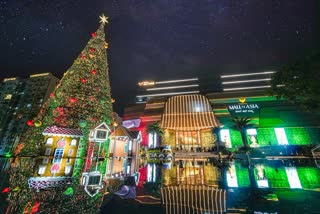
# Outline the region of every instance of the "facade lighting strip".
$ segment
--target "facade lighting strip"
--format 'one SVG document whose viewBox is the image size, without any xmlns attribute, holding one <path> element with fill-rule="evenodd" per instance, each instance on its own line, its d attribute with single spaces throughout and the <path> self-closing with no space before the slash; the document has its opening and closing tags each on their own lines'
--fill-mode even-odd
<svg viewBox="0 0 320 214">
<path fill-rule="evenodd" d="M 265 86 L 259 86 L 245 87 L 231 88 L 224 88 L 223 91 L 230 91 L 241 90 L 252 89 L 267 88 L 271 88 L 271 86 L 269 85 Z"/>
<path fill-rule="evenodd" d="M 140 97 L 150 97 L 165 96 L 177 95 L 186 94 L 195 94 L 200 92 L 198 91 L 188 91 L 184 92 L 180 92 L 164 93 L 156 94 L 144 95 L 140 95 L 136 96 L 137 98 Z"/>
<path fill-rule="evenodd" d="M 276 72 L 274 71 L 267 71 L 265 72 L 249 73 L 238 74 L 230 75 L 222 75 L 221 78 L 224 78 L 237 77 L 247 76 L 260 75 L 272 74 Z"/>
<path fill-rule="evenodd" d="M 200 85 L 196 84 L 191 84 L 193 85 L 188 85 L 176 86 L 164 87 L 152 88 L 148 88 L 147 91 L 163 90 L 173 89 L 184 88 L 193 87 L 197 87 Z"/>
<path fill-rule="evenodd" d="M 250 80 L 246 80 L 234 81 L 222 82 L 223 85 L 230 84 L 246 83 L 253 82 L 269 81 L 272 79 L 270 78 L 266 78 L 264 79 L 260 79 Z"/>
<path fill-rule="evenodd" d="M 176 80 L 162 81 L 155 82 L 155 84 L 165 84 L 170 83 L 183 82 L 194 81 L 198 81 L 198 78 L 193 78 L 189 79 L 182 79 Z"/>
</svg>

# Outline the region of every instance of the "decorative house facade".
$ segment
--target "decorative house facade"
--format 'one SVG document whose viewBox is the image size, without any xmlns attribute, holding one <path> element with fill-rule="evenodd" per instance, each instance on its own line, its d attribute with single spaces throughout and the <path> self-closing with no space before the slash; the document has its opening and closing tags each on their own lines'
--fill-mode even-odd
<svg viewBox="0 0 320 214">
<path fill-rule="evenodd" d="M 106 153 L 108 149 L 108 144 L 107 144 L 110 132 L 110 129 L 106 123 L 102 123 L 90 131 L 88 145 L 87 148 L 87 157 L 85 163 L 83 172 L 81 182 L 84 187 L 84 190 L 92 197 L 98 193 L 103 187 L 103 179 L 105 171 L 104 159 L 106 158 Z"/>
<path fill-rule="evenodd" d="M 129 176 L 133 175 L 138 167 L 138 161 L 136 157 L 140 150 L 141 132 L 139 131 L 132 131 L 120 125 L 110 136 L 109 156 L 111 159 L 108 165 L 107 177 L 122 177 Z"/>
<path fill-rule="evenodd" d="M 80 130 L 57 127 L 56 125 L 51 127 L 47 127 L 43 132 L 44 137 L 44 141 L 41 153 L 43 156 L 43 158 L 36 162 L 36 169 L 34 176 L 28 179 L 29 187 L 39 189 L 48 187 L 59 186 L 66 184 L 64 183 L 72 182 L 72 176 L 77 154 L 80 139 L 83 135 Z"/>
</svg>

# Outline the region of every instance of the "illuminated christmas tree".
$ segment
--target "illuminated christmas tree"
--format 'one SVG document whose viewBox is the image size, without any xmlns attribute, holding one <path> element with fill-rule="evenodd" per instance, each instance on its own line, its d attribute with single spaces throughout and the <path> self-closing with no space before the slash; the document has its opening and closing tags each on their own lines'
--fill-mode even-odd
<svg viewBox="0 0 320 214">
<path fill-rule="evenodd" d="M 31 119 L 27 122 L 30 127 L 22 137 L 14 152 L 15 159 L 12 162 L 10 172 L 10 179 L 9 204 L 8 213 L 32 213 L 32 210 L 41 213 L 94 213 L 99 207 L 103 194 L 99 194 L 94 197 L 89 197 L 79 184 L 79 178 L 83 166 L 88 144 L 88 135 L 90 130 L 99 124 L 103 122 L 110 125 L 112 117 L 112 106 L 106 48 L 108 48 L 108 44 L 105 39 L 105 24 L 109 22 L 103 14 L 100 18 L 101 24 L 97 31 L 91 34 L 91 38 L 88 43 L 70 68 L 69 68 L 60 81 L 55 90 L 43 106 L 37 118 Z M 38 190 L 30 189 L 28 185 L 28 179 L 34 175 L 37 160 L 42 153 L 41 148 L 43 144 L 43 133 L 47 127 L 58 127 L 64 130 L 72 129 L 81 131 L 83 136 L 80 140 L 76 160 L 75 168 L 73 172 L 74 182 L 69 185 Z M 107 153 L 108 146 L 106 141 L 103 153 Z M 106 158 L 101 166 L 106 166 Z"/>
</svg>

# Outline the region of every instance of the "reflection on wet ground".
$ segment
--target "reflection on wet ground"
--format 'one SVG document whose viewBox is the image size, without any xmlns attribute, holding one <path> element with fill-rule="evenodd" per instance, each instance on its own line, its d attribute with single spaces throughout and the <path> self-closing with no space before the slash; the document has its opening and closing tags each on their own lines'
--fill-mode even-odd
<svg viewBox="0 0 320 214">
<path fill-rule="evenodd" d="M 228 213 L 319 213 L 320 209 L 320 170 L 317 168 L 314 160 L 309 158 L 299 159 L 264 159 L 238 160 L 230 161 L 225 159 L 219 160 L 212 158 L 193 158 L 167 161 L 156 159 L 151 160 L 141 159 L 137 171 L 136 181 L 130 181 L 135 184 L 136 197 L 129 199 L 122 199 L 114 194 L 115 191 L 120 189 L 121 185 L 126 184 L 129 179 L 119 180 L 118 187 L 113 190 L 111 189 L 109 194 L 105 196 L 104 204 L 102 207 L 102 213 L 217 213 L 224 210 Z M 212 197 L 216 194 L 213 189 L 225 190 L 225 197 Z M 192 212 L 184 211 L 191 207 Z M 225 203 L 225 207 L 219 205 Z"/>
</svg>

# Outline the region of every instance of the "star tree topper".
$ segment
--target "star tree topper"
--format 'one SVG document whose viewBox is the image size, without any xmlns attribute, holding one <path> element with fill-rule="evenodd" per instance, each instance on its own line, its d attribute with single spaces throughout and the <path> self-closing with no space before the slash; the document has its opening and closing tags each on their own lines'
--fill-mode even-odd
<svg viewBox="0 0 320 214">
<path fill-rule="evenodd" d="M 108 23 L 108 17 L 106 17 L 103 13 L 102 15 L 98 17 L 100 18 L 100 23 L 104 24 Z"/>
</svg>

